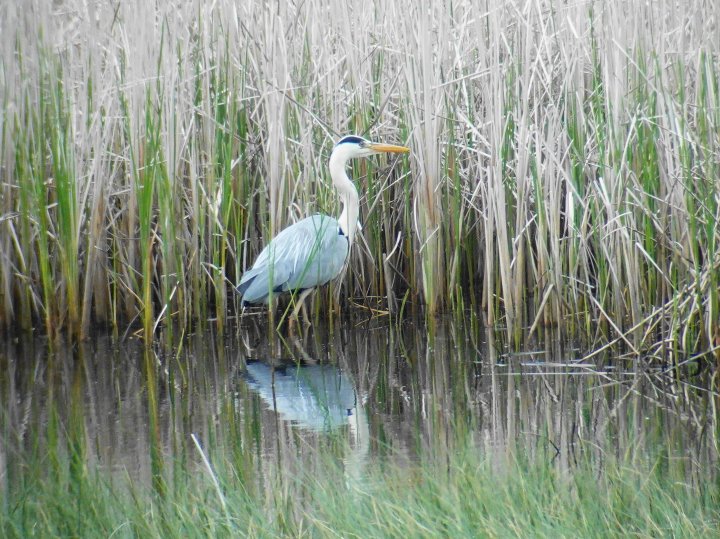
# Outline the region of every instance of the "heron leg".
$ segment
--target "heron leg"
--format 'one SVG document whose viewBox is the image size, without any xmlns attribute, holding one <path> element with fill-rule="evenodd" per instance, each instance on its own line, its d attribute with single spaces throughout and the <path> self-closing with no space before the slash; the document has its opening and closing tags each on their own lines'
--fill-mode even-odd
<svg viewBox="0 0 720 539">
<path fill-rule="evenodd" d="M 304 327 L 307 329 L 311 325 L 310 320 L 310 316 L 309 311 L 306 305 L 304 303 L 301 305 L 301 309 L 303 318 Z"/>
<path fill-rule="evenodd" d="M 298 319 L 299 312 L 302 308 L 304 320 L 305 325 L 310 325 L 309 316 L 307 310 L 304 305 L 304 302 L 308 295 L 312 292 L 313 288 L 309 288 L 302 291 L 299 295 L 295 303 L 295 307 L 290 318 L 291 324 L 293 320 L 297 321 Z"/>
</svg>

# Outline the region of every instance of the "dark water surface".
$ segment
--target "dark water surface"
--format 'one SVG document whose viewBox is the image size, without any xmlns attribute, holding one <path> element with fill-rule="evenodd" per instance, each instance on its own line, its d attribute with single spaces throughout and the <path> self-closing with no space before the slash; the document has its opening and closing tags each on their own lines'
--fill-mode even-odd
<svg viewBox="0 0 720 539">
<path fill-rule="evenodd" d="M 230 454 L 240 473 L 261 481 L 266 474 L 322 470 L 329 459 L 340 463 L 348 475 L 360 477 L 368 466 L 407 465 L 442 457 L 469 442 L 479 452 L 500 463 L 509 452 L 518 450 L 550 460 L 570 473 L 577 458 L 593 457 L 601 471 L 603 459 L 612 456 L 658 462 L 679 480 L 692 484 L 716 475 L 717 457 L 712 397 L 702 376 L 681 380 L 641 361 L 623 361 L 598 354 L 584 360 L 581 352 L 551 334 L 528 345 L 524 353 L 509 354 L 494 331 L 439 321 L 434 328 L 408 321 L 395 326 L 385 319 L 344 323 L 341 328 L 315 327 L 293 338 L 271 335 L 264 325 L 251 321 L 221 338 L 209 331 L 187 337 L 181 346 L 162 353 L 160 346 L 148 350 L 137 340 L 116 341 L 101 335 L 91 342 L 52 353 L 43 339 L 5 343 L 0 350 L 0 488 L 6 493 L 29 466 L 49 466 L 57 458 L 75 456 L 92 469 L 97 468 L 145 482 L 159 466 L 168 477 L 179 467 L 202 469 L 192 433 L 202 446 Z"/>
</svg>

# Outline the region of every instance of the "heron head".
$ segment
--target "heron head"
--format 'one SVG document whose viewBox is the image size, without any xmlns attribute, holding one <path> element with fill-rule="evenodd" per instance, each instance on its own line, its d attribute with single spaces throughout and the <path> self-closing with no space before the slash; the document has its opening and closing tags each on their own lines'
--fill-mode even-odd
<svg viewBox="0 0 720 539">
<path fill-rule="evenodd" d="M 335 146 L 334 150 L 345 154 L 347 159 L 361 157 L 365 157 L 381 153 L 405 153 L 409 152 L 409 148 L 402 146 L 373 142 L 356 135 L 348 135 L 339 140 Z"/>
</svg>

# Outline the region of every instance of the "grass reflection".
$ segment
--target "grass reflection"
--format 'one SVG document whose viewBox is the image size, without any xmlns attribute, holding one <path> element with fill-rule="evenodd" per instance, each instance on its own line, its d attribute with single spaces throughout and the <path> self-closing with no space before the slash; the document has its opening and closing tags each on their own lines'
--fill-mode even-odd
<svg viewBox="0 0 720 539">
<path fill-rule="evenodd" d="M 713 395 L 657 370 L 625 370 L 621 359 L 596 356 L 591 362 L 551 333 L 533 342 L 525 352 L 511 354 L 494 332 L 438 321 L 429 336 L 417 323 L 356 322 L 330 328 L 317 327 L 288 341 L 262 327 L 241 327 L 221 338 L 209 333 L 193 335 L 174 351 L 147 348 L 139 340 L 120 343 L 101 337 L 78 346 L 49 348 L 41 341 L 6 345 L 0 355 L 2 534 L 9 537 L 46 536 L 293 536 L 502 535 L 539 536 L 686 535 L 709 534 L 720 522 Z"/>
</svg>

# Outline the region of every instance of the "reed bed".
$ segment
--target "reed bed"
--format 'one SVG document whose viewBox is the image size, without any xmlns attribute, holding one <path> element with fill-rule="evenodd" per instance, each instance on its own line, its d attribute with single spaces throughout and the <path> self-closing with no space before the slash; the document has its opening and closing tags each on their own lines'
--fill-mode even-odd
<svg viewBox="0 0 720 539">
<path fill-rule="evenodd" d="M 267 240 L 282 227 L 316 211 L 339 213 L 325 166 L 333 143 L 341 134 L 356 133 L 411 146 L 410 160 L 357 163 L 353 172 L 361 193 L 363 234 L 342 284 L 342 298 L 375 309 L 394 311 L 421 304 L 428 312 L 483 313 L 487 323 L 504 325 L 511 337 L 524 327 L 560 323 L 595 343 L 621 342 L 635 352 L 666 358 L 677 353 L 707 353 L 720 342 L 719 115 L 720 5 L 700 0 L 650 2 L 506 2 L 378 0 L 360 6 L 347 2 L 108 2 L 34 0 L 0 5 L 0 326 L 29 329 L 41 321 L 49 334 L 65 331 L 83 337 L 98 323 L 122 331 L 135 321 L 147 337 L 162 328 L 170 335 L 197 321 L 216 319 L 220 325 L 238 305 L 231 288 Z M 322 293 L 315 301 L 333 303 L 333 293 Z"/>
</svg>

